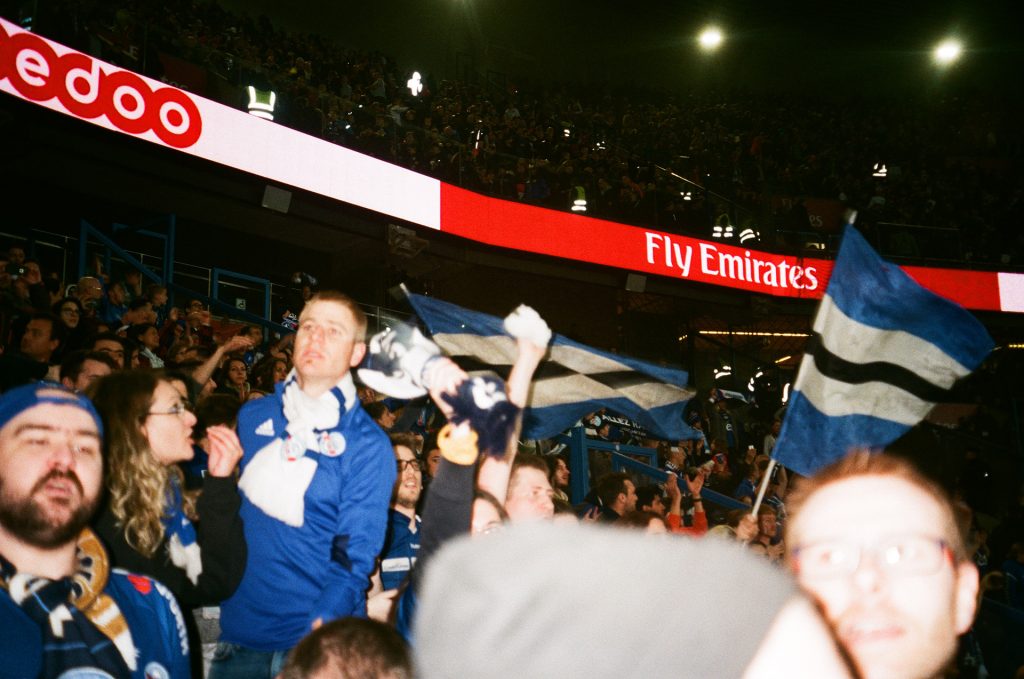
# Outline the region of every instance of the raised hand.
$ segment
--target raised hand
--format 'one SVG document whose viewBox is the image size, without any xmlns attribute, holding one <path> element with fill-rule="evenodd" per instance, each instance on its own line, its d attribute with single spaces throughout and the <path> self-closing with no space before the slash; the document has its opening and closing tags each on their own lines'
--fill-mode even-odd
<svg viewBox="0 0 1024 679">
<path fill-rule="evenodd" d="M 223 478 L 232 475 L 243 454 L 243 450 L 236 433 L 231 428 L 221 425 L 215 425 L 207 428 L 206 432 L 209 440 L 208 463 L 208 472 L 210 476 Z"/>
</svg>

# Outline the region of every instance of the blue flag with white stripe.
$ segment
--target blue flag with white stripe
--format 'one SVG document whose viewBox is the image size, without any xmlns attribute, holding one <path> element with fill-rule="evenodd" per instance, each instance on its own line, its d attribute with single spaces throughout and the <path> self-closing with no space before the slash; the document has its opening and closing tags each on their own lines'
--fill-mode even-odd
<svg viewBox="0 0 1024 679">
<path fill-rule="evenodd" d="M 880 448 L 891 443 L 923 419 L 936 403 L 942 401 L 957 380 L 971 373 L 991 351 L 994 343 L 982 324 L 965 309 L 921 287 L 900 268 L 881 259 L 852 226 L 847 227 L 826 292 L 820 304 L 779 437 L 772 455 L 778 462 L 806 476 L 840 458 L 853 447 Z"/>
<path fill-rule="evenodd" d="M 598 350 L 556 334 L 552 338 L 548 357 L 540 365 L 534 375 L 529 404 L 524 414 L 522 433 L 524 437 L 538 439 L 551 437 L 571 427 L 583 416 L 604 408 L 634 420 L 657 437 L 668 439 L 690 439 L 700 436 L 683 421 L 683 407 L 695 393 L 687 387 L 686 371 L 668 368 Z M 470 310 L 433 298 L 410 294 L 409 301 L 430 332 L 433 340 L 453 360 L 469 373 L 492 372 L 506 379 L 516 356 L 516 342 L 504 331 L 502 319 Z"/>
</svg>

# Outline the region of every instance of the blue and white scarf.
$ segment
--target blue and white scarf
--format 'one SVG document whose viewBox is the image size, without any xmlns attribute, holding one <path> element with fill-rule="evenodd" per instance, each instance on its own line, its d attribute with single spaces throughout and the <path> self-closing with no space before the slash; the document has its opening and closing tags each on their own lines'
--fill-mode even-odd
<svg viewBox="0 0 1024 679">
<path fill-rule="evenodd" d="M 246 466 L 239 482 L 239 487 L 250 501 L 268 515 L 294 527 L 301 527 L 304 523 L 304 497 L 318 465 L 317 456 L 308 456 L 307 451 L 331 457 L 344 453 L 346 441 L 338 429 L 342 413 L 358 402 L 352 376 L 347 374 L 330 390 L 315 398 L 308 395 L 299 386 L 294 368 L 285 381 L 282 394 L 283 412 L 288 423 L 285 431 L 258 451 Z"/>
<path fill-rule="evenodd" d="M 185 570 L 188 578 L 193 584 L 197 584 L 199 576 L 202 572 L 202 565 L 200 548 L 197 542 L 197 534 L 194 526 L 184 512 L 182 495 L 178 480 L 172 477 L 165 510 L 162 521 L 168 541 L 168 550 L 172 563 L 176 566 Z"/>
<path fill-rule="evenodd" d="M 99 540 L 91 530 L 84 529 L 77 541 L 78 568 L 72 576 L 54 580 L 18 572 L 11 562 L 0 556 L 0 585 L 27 616 L 39 625 L 43 651 L 40 678 L 47 679 L 72 676 L 99 676 L 126 677 L 137 668 L 136 649 L 126 622 L 115 600 L 104 592 L 110 571 L 106 554 Z"/>
</svg>

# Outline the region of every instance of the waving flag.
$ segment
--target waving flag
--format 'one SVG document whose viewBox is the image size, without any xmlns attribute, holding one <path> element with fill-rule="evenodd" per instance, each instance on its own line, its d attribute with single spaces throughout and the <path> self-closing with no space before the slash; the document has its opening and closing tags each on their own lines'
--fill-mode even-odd
<svg viewBox="0 0 1024 679">
<path fill-rule="evenodd" d="M 965 309 L 922 288 L 898 267 L 881 259 L 854 228 L 847 226 L 830 282 L 815 319 L 812 336 L 803 359 L 780 435 L 772 455 L 778 462 L 806 476 L 844 455 L 852 447 L 880 448 L 892 442 L 924 418 L 958 380 L 973 371 L 990 352 L 994 343 L 982 325 Z"/>
<path fill-rule="evenodd" d="M 670 439 L 696 438 L 698 434 L 683 422 L 683 408 L 694 392 L 686 387 L 687 373 L 608 353 L 578 343 L 556 334 L 552 340 L 549 356 L 535 372 L 529 405 L 524 415 L 523 435 L 528 438 L 547 438 L 568 429 L 584 415 L 605 408 L 632 419 L 659 437 Z M 434 341 L 461 367 L 470 373 L 491 371 L 506 379 L 516 356 L 515 340 L 504 332 L 501 319 L 428 297 L 410 294 L 408 299 L 431 333 Z"/>
</svg>

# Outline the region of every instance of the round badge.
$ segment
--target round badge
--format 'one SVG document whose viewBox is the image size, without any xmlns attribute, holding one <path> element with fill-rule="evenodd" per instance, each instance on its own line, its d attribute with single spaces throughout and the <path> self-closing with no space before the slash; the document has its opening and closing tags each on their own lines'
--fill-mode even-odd
<svg viewBox="0 0 1024 679">
<path fill-rule="evenodd" d="M 302 444 L 296 439 L 289 437 L 285 443 L 285 453 L 288 460 L 293 461 L 303 456 L 304 450 Z"/>
<path fill-rule="evenodd" d="M 332 432 L 329 434 L 325 433 L 321 438 L 321 452 L 328 457 L 336 457 L 340 455 L 345 451 L 346 443 L 344 436 L 338 432 Z"/>
<path fill-rule="evenodd" d="M 168 671 L 164 666 L 157 662 L 154 661 L 149 663 L 145 666 L 144 673 L 146 679 L 170 679 L 170 675 Z"/>
</svg>

